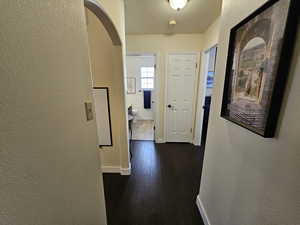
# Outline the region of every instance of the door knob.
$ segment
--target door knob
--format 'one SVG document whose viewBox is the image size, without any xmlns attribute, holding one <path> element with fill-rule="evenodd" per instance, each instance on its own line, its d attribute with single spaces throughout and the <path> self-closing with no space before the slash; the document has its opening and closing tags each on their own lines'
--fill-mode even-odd
<svg viewBox="0 0 300 225">
<path fill-rule="evenodd" d="M 172 108 L 172 106 L 170 104 L 166 107 L 171 108 Z"/>
</svg>

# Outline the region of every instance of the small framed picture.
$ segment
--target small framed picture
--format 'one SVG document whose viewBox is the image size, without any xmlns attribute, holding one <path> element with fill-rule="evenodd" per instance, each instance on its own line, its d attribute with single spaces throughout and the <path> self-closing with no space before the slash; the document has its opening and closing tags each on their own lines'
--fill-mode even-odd
<svg viewBox="0 0 300 225">
<path fill-rule="evenodd" d="M 221 116 L 226 119 L 239 125 L 255 133 L 267 138 L 274 137 L 284 91 L 285 85 L 287 79 L 299 18 L 299 0 L 270 0 L 257 10 L 233 28 L 231 29 L 225 81 Z"/>
<path fill-rule="evenodd" d="M 127 77 L 127 94 L 136 94 L 136 78 L 132 77 Z"/>
</svg>

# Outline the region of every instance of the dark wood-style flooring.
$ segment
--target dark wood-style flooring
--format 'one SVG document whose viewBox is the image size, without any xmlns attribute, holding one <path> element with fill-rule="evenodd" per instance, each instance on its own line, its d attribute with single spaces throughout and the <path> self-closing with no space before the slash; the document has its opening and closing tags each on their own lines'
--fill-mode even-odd
<svg viewBox="0 0 300 225">
<path fill-rule="evenodd" d="M 133 154 L 132 161 L 132 172 L 131 176 L 123 176 L 116 174 L 104 174 L 104 181 L 106 202 L 108 221 L 108 225 L 204 225 L 195 203 L 197 195 L 199 191 L 201 171 L 202 170 L 203 152 L 201 149 L 190 144 L 155 144 L 151 141 L 132 141 L 131 145 Z"/>
</svg>

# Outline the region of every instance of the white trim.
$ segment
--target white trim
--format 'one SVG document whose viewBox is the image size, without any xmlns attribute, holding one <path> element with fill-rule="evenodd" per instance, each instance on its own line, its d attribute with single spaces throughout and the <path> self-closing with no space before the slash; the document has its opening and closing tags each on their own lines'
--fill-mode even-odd
<svg viewBox="0 0 300 225">
<path fill-rule="evenodd" d="M 194 145 L 199 146 L 201 145 L 202 129 L 203 121 L 204 111 L 202 107 L 205 103 L 206 90 L 207 80 L 207 75 L 209 60 L 209 56 L 208 54 L 211 49 L 217 47 L 218 45 L 216 44 L 201 53 L 201 58 L 200 69 L 200 73 L 198 82 L 199 88 L 198 87 L 197 102 L 196 112 L 195 127 L 195 132 L 194 139 L 193 141 Z"/>
<path fill-rule="evenodd" d="M 193 104 L 193 108 L 192 113 L 193 113 L 192 124 L 192 138 L 191 143 L 194 144 L 194 141 L 196 129 L 197 109 L 198 103 L 197 105 L 198 100 L 199 80 L 200 80 L 201 56 L 202 52 L 197 52 L 197 61 L 196 76 L 194 90 Z"/>
<path fill-rule="evenodd" d="M 139 52 L 128 52 L 127 51 L 126 56 L 154 56 L 158 54 L 154 52 L 141 52 L 137 51 Z"/>
<path fill-rule="evenodd" d="M 162 138 L 157 138 L 155 141 L 155 143 L 159 143 L 158 144 L 162 143 L 166 143 L 166 141 Z"/>
<path fill-rule="evenodd" d="M 122 175 L 131 175 L 131 165 L 130 163 L 129 168 L 123 168 L 115 166 L 102 166 L 102 173 L 118 173 Z"/>
<path fill-rule="evenodd" d="M 102 172 L 105 173 L 120 173 L 120 167 L 106 166 L 102 166 Z"/>
<path fill-rule="evenodd" d="M 132 175 L 131 174 L 131 165 L 130 163 L 129 168 L 120 168 L 120 174 L 126 176 Z"/>
<path fill-rule="evenodd" d="M 198 53 L 202 51 L 169 51 L 168 50 L 167 55 L 176 55 L 178 54 L 185 55 L 198 54 L 200 54 Z"/>
<path fill-rule="evenodd" d="M 205 209 L 199 195 L 197 195 L 196 202 L 196 204 L 200 213 L 202 217 L 202 219 L 205 225 L 211 225 L 209 218 Z"/>
<path fill-rule="evenodd" d="M 148 120 L 153 121 L 154 121 L 154 119 L 149 117 L 147 118 L 148 117 L 144 117 L 142 118 L 136 118 L 135 117 L 134 122 L 139 121 L 150 121 Z"/>
<path fill-rule="evenodd" d="M 205 50 L 204 52 L 207 53 L 212 49 L 216 47 L 218 47 L 218 43 L 215 44 Z"/>
<path fill-rule="evenodd" d="M 200 147 L 201 143 L 202 127 L 203 123 L 203 119 L 204 111 L 202 107 L 204 104 L 205 99 L 206 83 L 207 78 L 206 73 L 208 66 L 208 60 L 207 51 L 206 51 L 201 54 L 202 61 L 201 59 L 201 61 L 200 78 L 198 82 L 199 89 L 198 90 L 196 116 L 195 127 L 196 133 L 195 131 L 194 144 Z"/>
<path fill-rule="evenodd" d="M 169 57 L 169 53 L 167 52 L 166 51 L 164 63 L 165 64 L 165 68 L 164 75 L 165 73 L 164 80 L 165 78 L 164 83 L 165 83 L 164 88 L 164 94 L 163 101 L 164 99 L 163 110 L 163 125 L 164 123 L 163 138 L 166 143 L 167 141 L 167 124 L 166 120 L 167 116 L 167 110 L 166 106 L 167 102 L 167 85 L 168 75 Z"/>
<path fill-rule="evenodd" d="M 156 139 L 160 130 L 161 125 L 160 124 L 160 93 L 161 89 L 160 86 L 161 82 L 160 63 L 160 55 L 159 53 L 155 53 L 155 66 L 156 64 L 155 71 L 155 93 L 154 91 L 155 96 L 154 101 L 155 103 L 154 108 L 155 106 L 154 119 L 154 124 L 155 128 L 154 133 L 154 138 Z"/>
<path fill-rule="evenodd" d="M 192 144 L 196 146 L 200 146 L 201 145 L 200 142 L 198 142 L 196 135 L 192 143 Z M 195 129 L 198 127 L 196 126 L 195 125 L 196 128 Z M 196 130 L 195 131 L 196 133 Z"/>
<path fill-rule="evenodd" d="M 179 54 L 184 55 L 196 55 L 196 62 L 197 64 L 195 81 L 194 90 L 193 102 L 192 117 L 191 125 L 192 127 L 192 131 L 191 140 L 188 142 L 194 144 L 195 128 L 197 107 L 198 91 L 198 84 L 200 72 L 201 58 L 201 52 L 197 51 L 192 51 L 188 52 L 184 51 L 179 51 L 177 52 L 167 52 L 165 56 L 165 83 L 164 104 L 164 108 L 163 106 L 164 114 L 164 132 L 163 130 L 164 138 L 164 143 L 168 141 L 167 138 L 167 109 L 166 109 L 168 93 L 168 73 L 169 59 L 169 55 L 175 55 Z"/>
</svg>

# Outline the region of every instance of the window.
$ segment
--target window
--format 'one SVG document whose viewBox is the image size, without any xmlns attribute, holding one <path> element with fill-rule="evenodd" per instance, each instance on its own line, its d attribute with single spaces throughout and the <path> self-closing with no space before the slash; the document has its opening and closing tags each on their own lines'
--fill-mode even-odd
<svg viewBox="0 0 300 225">
<path fill-rule="evenodd" d="M 141 67 L 141 88 L 144 89 L 153 89 L 154 87 L 154 75 L 155 71 L 154 67 Z"/>
</svg>

